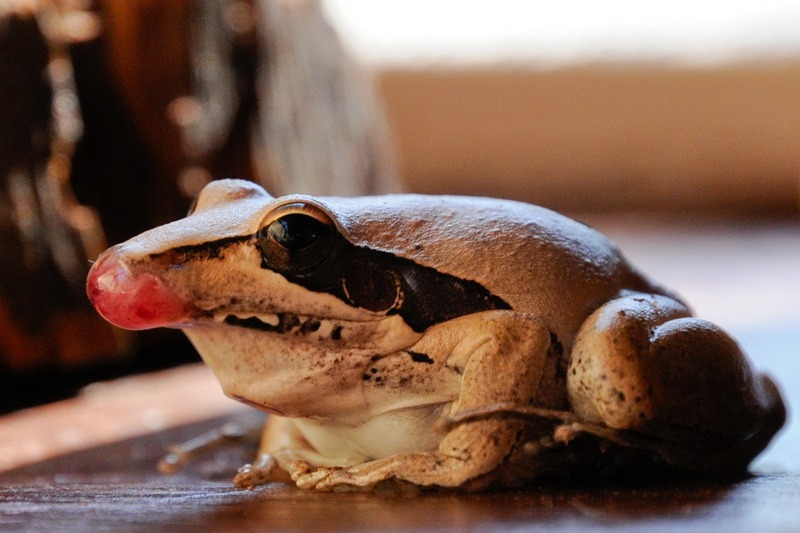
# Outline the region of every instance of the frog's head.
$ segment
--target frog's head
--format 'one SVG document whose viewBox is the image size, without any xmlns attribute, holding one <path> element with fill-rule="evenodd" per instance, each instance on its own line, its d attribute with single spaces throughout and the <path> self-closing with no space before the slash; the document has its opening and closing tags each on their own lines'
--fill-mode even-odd
<svg viewBox="0 0 800 533">
<path fill-rule="evenodd" d="M 99 312 L 110 322 L 125 329 L 182 328 L 217 376 L 228 395 L 271 411 L 292 416 L 323 415 L 328 407 L 340 413 L 361 403 L 361 378 L 371 359 L 410 347 L 431 324 L 496 303 L 480 288 L 390 251 L 385 244 L 401 240 L 385 230 L 397 217 L 379 210 L 363 215 L 345 200 L 318 200 L 304 196 L 270 197 L 259 185 L 239 180 L 215 180 L 202 191 L 188 217 L 144 233 L 101 254 L 88 275 L 87 294 Z M 449 286 L 457 296 L 441 297 Z"/>
</svg>

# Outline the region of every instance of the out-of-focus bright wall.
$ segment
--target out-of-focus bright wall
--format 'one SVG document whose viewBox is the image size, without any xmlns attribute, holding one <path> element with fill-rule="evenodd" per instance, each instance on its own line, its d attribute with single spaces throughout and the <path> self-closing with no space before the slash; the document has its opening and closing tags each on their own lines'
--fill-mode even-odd
<svg viewBox="0 0 800 533">
<path fill-rule="evenodd" d="M 748 2 L 687 1 L 653 2 L 575 0 L 553 3 L 501 0 L 460 1 L 324 0 L 329 16 L 356 57 L 377 75 L 395 141 L 401 174 L 407 188 L 428 192 L 450 192 L 515 197 L 569 210 L 614 209 L 680 210 L 759 214 L 796 214 L 800 181 L 800 29 L 800 0 Z"/>
</svg>

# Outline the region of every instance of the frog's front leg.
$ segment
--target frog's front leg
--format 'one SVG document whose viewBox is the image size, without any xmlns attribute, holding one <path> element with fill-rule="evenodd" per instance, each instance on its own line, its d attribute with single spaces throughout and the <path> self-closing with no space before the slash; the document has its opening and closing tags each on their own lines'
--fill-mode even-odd
<svg viewBox="0 0 800 533">
<path fill-rule="evenodd" d="M 288 470 L 291 464 L 300 466 L 300 463 L 324 464 L 324 459 L 308 444 L 291 419 L 270 415 L 263 428 L 256 460 L 251 464 L 247 464 L 240 468 L 234 479 L 234 485 L 240 488 L 248 488 L 273 482 L 287 482 L 292 480 Z"/>
<path fill-rule="evenodd" d="M 507 311 L 490 311 L 456 319 L 429 332 L 413 349 L 425 353 L 445 354 L 448 366 L 463 374 L 459 393 L 446 412 L 447 418 L 458 419 L 458 413 L 477 409 L 490 416 L 493 405 L 498 407 L 498 412 L 509 405 L 536 405 L 548 408 L 564 408 L 566 401 L 565 385 L 553 386 L 561 373 L 562 355 L 548 329 L 531 316 Z M 514 418 L 486 416 L 454 424 L 447 432 L 436 449 L 395 455 L 346 468 L 315 468 L 307 472 L 297 471 L 293 477 L 299 487 L 330 490 L 340 486 L 371 487 L 383 481 L 394 479 L 419 485 L 468 489 L 479 489 L 491 484 L 498 467 L 511 453 L 522 437 L 526 422 Z"/>
<path fill-rule="evenodd" d="M 567 385 L 570 401 L 578 419 L 586 422 L 580 430 L 625 444 L 652 450 L 668 463 L 695 470 L 725 472 L 742 471 L 783 424 L 785 410 L 776 387 L 768 377 L 756 374 L 736 343 L 720 328 L 706 321 L 692 317 L 683 305 L 665 296 L 635 294 L 611 301 L 593 313 L 583 324 L 576 338 L 570 362 Z"/>
</svg>

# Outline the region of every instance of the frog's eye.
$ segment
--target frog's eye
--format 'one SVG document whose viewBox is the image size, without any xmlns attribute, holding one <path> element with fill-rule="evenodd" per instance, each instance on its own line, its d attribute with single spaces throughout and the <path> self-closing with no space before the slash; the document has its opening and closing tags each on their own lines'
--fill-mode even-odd
<svg viewBox="0 0 800 533">
<path fill-rule="evenodd" d="M 281 206 L 266 217 L 257 235 L 257 244 L 266 267 L 281 272 L 300 276 L 312 270 L 328 257 L 335 247 L 338 236 L 337 230 L 329 215 L 318 207 L 311 204 L 298 202 Z"/>
</svg>

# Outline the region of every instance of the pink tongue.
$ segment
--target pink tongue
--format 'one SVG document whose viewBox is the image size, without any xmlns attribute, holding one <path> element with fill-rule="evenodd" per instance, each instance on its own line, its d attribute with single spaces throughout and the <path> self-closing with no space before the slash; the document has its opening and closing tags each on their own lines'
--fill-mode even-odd
<svg viewBox="0 0 800 533">
<path fill-rule="evenodd" d="M 87 296 L 97 310 L 106 320 L 119 327 L 132 330 L 139 330 L 160 327 L 179 327 L 188 323 L 191 305 L 183 301 L 176 295 L 157 277 L 146 272 L 133 277 L 126 266 L 113 251 L 108 251 L 100 256 L 89 272 L 87 280 Z"/>
</svg>

